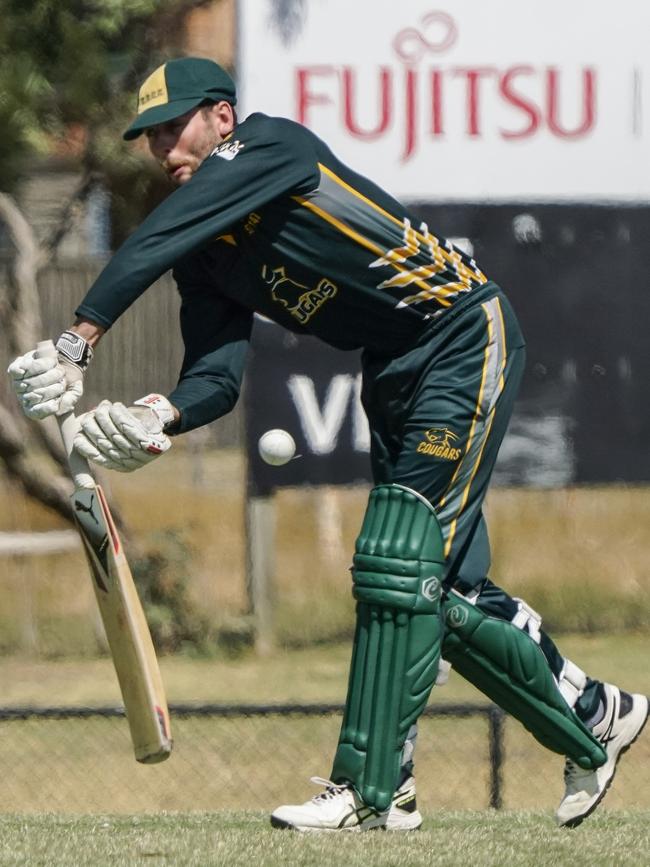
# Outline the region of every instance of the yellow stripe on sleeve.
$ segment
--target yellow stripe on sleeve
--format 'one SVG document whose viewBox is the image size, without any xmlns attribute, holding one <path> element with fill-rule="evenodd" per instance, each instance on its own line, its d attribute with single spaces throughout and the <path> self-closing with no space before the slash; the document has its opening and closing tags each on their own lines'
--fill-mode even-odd
<svg viewBox="0 0 650 867">
<path fill-rule="evenodd" d="M 395 216 L 367 197 L 343 180 L 323 164 L 319 163 L 319 170 L 337 184 L 396 225 L 403 227 L 403 220 Z M 474 281 L 480 284 L 487 283 L 487 278 L 477 267 L 473 269 L 468 267 L 462 260 L 461 256 L 458 252 L 446 250 L 444 247 L 440 247 L 440 252 L 447 263 L 457 271 L 458 275 L 462 281 Z M 431 241 L 426 235 L 413 228 L 416 237 L 422 244 L 427 244 Z"/>
<path fill-rule="evenodd" d="M 388 254 L 392 251 L 385 251 L 375 243 L 347 225 L 308 199 L 294 195 L 293 199 L 333 226 L 339 231 L 376 255 L 391 258 Z M 435 292 L 436 287 L 432 287 L 423 280 L 417 278 L 408 280 L 428 292 Z M 390 261 L 391 266 L 400 272 L 412 278 L 413 271 L 402 267 L 397 261 Z M 451 302 L 437 296 L 435 300 L 443 306 L 451 306 Z"/>
</svg>

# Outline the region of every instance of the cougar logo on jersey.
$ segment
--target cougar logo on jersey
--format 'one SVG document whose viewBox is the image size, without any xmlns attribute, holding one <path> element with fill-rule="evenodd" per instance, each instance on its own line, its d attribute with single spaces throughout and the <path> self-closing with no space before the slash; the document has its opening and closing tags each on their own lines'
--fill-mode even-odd
<svg viewBox="0 0 650 867">
<path fill-rule="evenodd" d="M 210 156 L 217 156 L 228 161 L 233 160 L 244 146 L 246 145 L 238 140 L 232 142 L 228 141 L 223 142 L 215 148 L 210 154 Z"/>
<path fill-rule="evenodd" d="M 459 436 L 447 427 L 437 427 L 431 428 L 424 432 L 425 439 L 417 445 L 416 452 L 447 460 L 454 461 L 460 457 L 461 449 L 453 446 L 453 443 L 459 440 Z"/>
<path fill-rule="evenodd" d="M 284 265 L 273 269 L 265 265 L 262 271 L 262 278 L 271 288 L 271 296 L 274 301 L 280 304 L 289 311 L 291 315 L 302 324 L 306 324 L 325 302 L 334 297 L 337 292 L 337 287 L 326 278 L 321 278 L 314 290 L 287 277 Z"/>
</svg>

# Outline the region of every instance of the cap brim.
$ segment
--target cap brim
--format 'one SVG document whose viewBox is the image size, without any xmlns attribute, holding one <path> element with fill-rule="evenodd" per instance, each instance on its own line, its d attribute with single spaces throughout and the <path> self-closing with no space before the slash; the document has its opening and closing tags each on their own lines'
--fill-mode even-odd
<svg viewBox="0 0 650 867">
<path fill-rule="evenodd" d="M 206 100 L 205 96 L 177 100 L 148 109 L 138 116 L 123 134 L 123 140 L 132 140 L 141 135 L 145 129 L 175 119 L 196 107 Z"/>
</svg>

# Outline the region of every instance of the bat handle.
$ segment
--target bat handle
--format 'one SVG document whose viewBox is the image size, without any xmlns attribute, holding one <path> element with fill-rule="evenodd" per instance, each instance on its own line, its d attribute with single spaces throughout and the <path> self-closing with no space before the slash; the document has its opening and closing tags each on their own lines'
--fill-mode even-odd
<svg viewBox="0 0 650 867">
<path fill-rule="evenodd" d="M 59 427 L 67 460 L 74 483 L 75 488 L 94 488 L 96 483 L 85 458 L 74 449 L 74 438 L 79 428 L 78 420 L 72 411 L 56 417 Z M 51 340 L 38 341 L 36 353 L 37 357 L 56 356 L 57 354 L 54 344 Z"/>
</svg>

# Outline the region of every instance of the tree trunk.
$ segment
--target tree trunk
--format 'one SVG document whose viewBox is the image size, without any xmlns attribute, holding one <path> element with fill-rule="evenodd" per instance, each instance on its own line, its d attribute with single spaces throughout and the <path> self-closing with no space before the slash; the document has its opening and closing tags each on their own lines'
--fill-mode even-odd
<svg viewBox="0 0 650 867">
<path fill-rule="evenodd" d="M 0 315 L 5 327 L 11 357 L 22 355 L 34 348 L 43 337 L 43 331 L 38 290 L 38 274 L 43 262 L 43 257 L 33 230 L 11 196 L 0 192 L 0 218 L 7 228 L 16 253 L 8 271 L 8 279 L 6 285 L 0 285 Z M 65 467 L 65 456 L 57 432 L 52 425 L 40 425 L 32 431 L 61 470 Z"/>
<path fill-rule="evenodd" d="M 71 486 L 68 475 L 67 463 L 55 419 L 51 418 L 31 425 L 22 414 L 12 413 L 0 400 L 0 457 L 11 477 L 19 482 L 25 493 L 71 522 L 73 518 L 69 497 Z M 0 192 L 0 221 L 4 222 L 15 250 L 15 255 L 9 267 L 7 281 L 0 281 L 0 316 L 7 338 L 10 357 L 21 355 L 33 349 L 44 334 L 38 289 L 38 273 L 55 251 L 54 240 L 41 249 L 30 225 L 12 197 Z M 29 450 L 29 441 L 41 444 L 43 450 L 54 462 L 60 473 L 46 473 L 40 466 L 40 453 Z M 117 526 L 125 536 L 124 523 L 118 509 L 110 507 Z M 89 181 L 85 180 L 72 197 L 79 200 L 87 195 Z M 73 204 L 72 200 L 63 210 L 62 222 L 68 225 Z M 52 238 L 59 242 L 65 233 L 55 231 Z"/>
<path fill-rule="evenodd" d="M 73 522 L 72 510 L 69 499 L 70 489 L 70 482 L 62 475 L 52 477 L 37 466 L 37 456 L 31 456 L 25 447 L 25 437 L 19 425 L 6 408 L 0 404 L 0 456 L 10 477 L 18 481 L 25 492 L 45 506 L 52 509 L 68 521 Z"/>
</svg>

